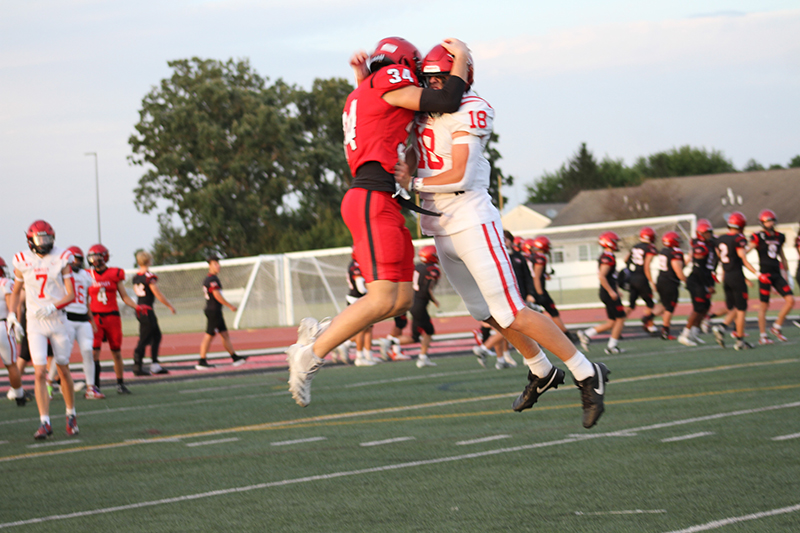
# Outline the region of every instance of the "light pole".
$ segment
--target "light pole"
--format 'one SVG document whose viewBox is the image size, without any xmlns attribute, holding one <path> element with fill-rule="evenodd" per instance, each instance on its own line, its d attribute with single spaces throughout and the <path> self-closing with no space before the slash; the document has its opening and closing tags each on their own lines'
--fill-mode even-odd
<svg viewBox="0 0 800 533">
<path fill-rule="evenodd" d="M 98 244 L 102 242 L 101 234 L 100 211 L 99 188 L 98 156 L 96 152 L 89 152 L 84 154 L 87 156 L 94 156 L 95 162 L 96 191 L 97 215 L 98 242 Z"/>
</svg>

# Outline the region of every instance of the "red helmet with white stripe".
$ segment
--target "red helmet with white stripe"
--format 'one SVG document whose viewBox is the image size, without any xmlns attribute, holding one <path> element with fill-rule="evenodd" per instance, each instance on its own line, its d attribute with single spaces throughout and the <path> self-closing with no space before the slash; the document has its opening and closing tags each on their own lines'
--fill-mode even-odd
<svg viewBox="0 0 800 533">
<path fill-rule="evenodd" d="M 103 244 L 96 244 L 89 248 L 87 260 L 90 265 L 96 268 L 100 268 L 106 265 L 109 259 L 109 251 Z"/>
<path fill-rule="evenodd" d="M 77 272 L 83 265 L 84 255 L 82 250 L 77 246 L 70 246 L 67 250 L 72 253 L 73 257 L 73 262 L 72 267 L 73 271 Z"/>
<path fill-rule="evenodd" d="M 700 219 L 697 223 L 696 230 L 696 234 L 697 238 L 705 240 L 707 237 L 706 233 L 713 234 L 713 228 L 710 221 L 707 219 Z"/>
<path fill-rule="evenodd" d="M 770 209 L 765 209 L 760 212 L 759 217 L 759 221 L 763 227 L 767 221 L 777 222 L 777 217 L 775 212 Z"/>
<path fill-rule="evenodd" d="M 454 62 L 453 56 L 440 44 L 433 47 L 424 58 L 422 62 L 422 75 L 426 82 L 428 78 L 435 76 L 449 75 L 452 69 Z M 469 90 L 474 81 L 474 70 L 471 56 L 467 57 L 467 77 L 465 91 Z"/>
<path fill-rule="evenodd" d="M 662 237 L 662 242 L 664 246 L 671 248 L 675 248 L 679 246 L 681 242 L 681 237 L 676 231 L 670 231 L 665 233 Z"/>
<path fill-rule="evenodd" d="M 387 65 L 394 64 L 403 65 L 411 69 L 415 76 L 419 77 L 421 64 L 421 55 L 418 49 L 410 42 L 400 37 L 390 37 L 382 39 L 378 42 L 375 49 L 370 55 L 367 60 L 367 67 L 372 74 Z"/>
<path fill-rule="evenodd" d="M 533 239 L 533 247 L 543 253 L 548 253 L 551 247 L 551 243 L 548 237 L 541 235 Z"/>
<path fill-rule="evenodd" d="M 732 229 L 743 230 L 747 223 L 746 218 L 743 213 L 737 211 L 732 213 L 729 217 L 727 221 L 727 226 Z"/>
<path fill-rule="evenodd" d="M 618 251 L 618 245 L 620 238 L 615 232 L 611 231 L 603 232 L 599 237 L 598 242 L 601 247 L 614 251 Z"/>
<path fill-rule="evenodd" d="M 43 220 L 38 220 L 31 224 L 26 233 L 27 240 L 30 250 L 37 254 L 42 256 L 47 254 L 53 249 L 55 238 L 55 232 L 50 224 Z"/>
<path fill-rule="evenodd" d="M 420 249 L 419 254 L 420 259 L 423 263 L 428 264 L 437 264 L 439 260 L 437 253 L 436 247 L 432 245 L 428 245 Z"/>
<path fill-rule="evenodd" d="M 656 234 L 654 230 L 650 226 L 646 226 L 641 229 L 639 233 L 639 237 L 641 242 L 650 243 L 654 243 L 656 239 Z"/>
</svg>

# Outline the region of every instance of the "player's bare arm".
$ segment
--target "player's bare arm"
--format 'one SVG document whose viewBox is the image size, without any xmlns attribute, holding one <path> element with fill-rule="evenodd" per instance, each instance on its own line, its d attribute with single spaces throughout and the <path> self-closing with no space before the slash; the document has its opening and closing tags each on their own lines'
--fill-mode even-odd
<svg viewBox="0 0 800 533">
<path fill-rule="evenodd" d="M 684 262 L 679 259 L 671 259 L 671 266 L 679 280 L 685 283 L 686 281 L 686 277 L 683 271 L 684 266 Z"/>
<path fill-rule="evenodd" d="M 746 253 L 745 248 L 737 248 L 737 253 L 741 259 L 744 266 L 754 274 L 758 274 L 757 270 L 753 266 L 746 258 Z"/>
<path fill-rule="evenodd" d="M 156 281 L 151 281 L 150 288 L 156 298 L 160 302 L 164 305 L 170 310 L 172 314 L 177 313 L 175 309 L 163 294 L 158 287 Z"/>
<path fill-rule="evenodd" d="M 618 300 L 618 294 L 613 289 L 608 282 L 607 277 L 610 270 L 611 269 L 610 265 L 604 264 L 600 266 L 598 273 L 598 277 L 601 285 L 606 291 L 613 300 Z"/>
<path fill-rule="evenodd" d="M 74 280 L 72 270 L 69 264 L 62 269 L 61 274 L 64 281 L 64 285 L 67 293 L 64 298 L 63 298 L 54 304 L 57 309 L 62 309 L 67 305 L 74 301 L 76 297 Z"/>
<path fill-rule="evenodd" d="M 136 311 L 137 305 L 129 295 L 128 295 L 122 280 L 117 283 L 118 292 L 121 298 L 125 304 Z"/>
<path fill-rule="evenodd" d="M 543 295 L 544 291 L 541 282 L 541 276 L 544 270 L 545 266 L 541 264 L 535 264 L 533 268 L 534 268 L 533 277 L 533 281 L 535 290 L 538 295 Z"/>
<path fill-rule="evenodd" d="M 367 67 L 367 62 L 369 55 L 365 50 L 359 50 L 352 55 L 349 63 L 354 72 L 357 87 L 361 82 L 369 76 L 369 71 Z"/>
<path fill-rule="evenodd" d="M 220 290 L 216 289 L 217 290 L 213 290 L 212 294 L 217 301 L 221 304 L 229 308 L 233 312 L 237 311 L 237 308 L 228 302 L 223 296 Z"/>
</svg>

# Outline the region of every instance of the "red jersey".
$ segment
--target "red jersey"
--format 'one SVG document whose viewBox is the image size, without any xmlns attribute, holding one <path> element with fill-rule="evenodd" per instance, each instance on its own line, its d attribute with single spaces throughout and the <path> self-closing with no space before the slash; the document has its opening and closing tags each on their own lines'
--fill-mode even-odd
<svg viewBox="0 0 800 533">
<path fill-rule="evenodd" d="M 118 282 L 125 280 L 125 274 L 124 270 L 113 267 L 109 267 L 101 273 L 93 269 L 90 271 L 93 282 L 88 290 L 91 301 L 90 308 L 92 313 L 106 313 L 119 311 L 117 300 Z"/>
<path fill-rule="evenodd" d="M 399 150 L 403 150 L 414 120 L 415 111 L 390 105 L 381 97 L 388 92 L 408 86 L 419 86 L 418 82 L 414 73 L 409 69 L 400 65 L 390 65 L 369 76 L 348 96 L 343 113 L 344 142 L 345 152 L 352 174 L 355 178 L 358 168 L 370 161 L 378 162 L 387 173 L 392 176 L 390 187 L 384 190 L 391 192 L 395 191 L 393 176 Z"/>
</svg>

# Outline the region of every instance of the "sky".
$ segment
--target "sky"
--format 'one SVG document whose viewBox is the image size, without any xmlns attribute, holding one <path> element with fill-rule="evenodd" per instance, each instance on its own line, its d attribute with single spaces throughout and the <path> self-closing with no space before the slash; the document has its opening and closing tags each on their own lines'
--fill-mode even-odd
<svg viewBox="0 0 800 533">
<path fill-rule="evenodd" d="M 158 232 L 156 215 L 136 211 L 133 191 L 145 170 L 129 165 L 129 143 L 144 95 L 171 73 L 167 61 L 195 57 L 224 60 L 248 58 L 259 75 L 308 88 L 315 78 L 352 77 L 347 60 L 356 49 L 370 50 L 384 36 L 399 35 L 411 41 L 424 53 L 445 37 L 457 37 L 470 45 L 475 63 L 475 90 L 495 107 L 501 170 L 515 178 L 515 186 L 504 188 L 507 210 L 526 200 L 526 188 L 545 172 L 555 171 L 585 142 L 596 158 L 622 159 L 630 166 L 637 157 L 685 145 L 719 150 L 740 169 L 752 158 L 764 165 L 786 164 L 800 152 L 800 38 L 800 0 L 679 0 L 660 2 L 565 0 L 561 2 L 408 0 L 399 4 L 363 1 L 279 0 L 158 1 L 38 0 L 0 0 L 0 251 L 9 264 L 14 253 L 26 247 L 24 233 L 31 222 L 42 217 L 55 227 L 57 246 L 79 245 L 85 251 L 102 236 L 116 266 L 131 267 L 136 248 L 151 248 Z M 97 153 L 101 225 L 98 229 L 95 157 L 86 153 Z"/>
</svg>

